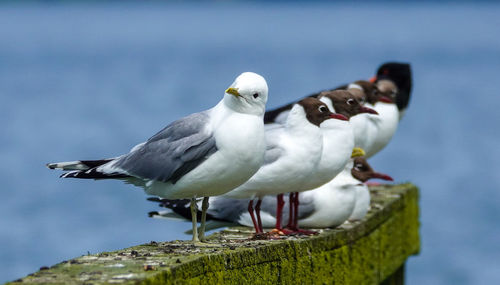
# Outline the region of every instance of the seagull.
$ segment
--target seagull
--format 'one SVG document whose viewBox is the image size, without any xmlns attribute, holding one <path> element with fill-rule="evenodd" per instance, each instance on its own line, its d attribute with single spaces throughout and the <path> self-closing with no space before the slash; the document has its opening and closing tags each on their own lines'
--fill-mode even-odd
<svg viewBox="0 0 500 285">
<path fill-rule="evenodd" d="M 363 183 L 360 184 L 355 188 L 356 190 L 355 206 L 351 214 L 348 219 L 348 221 L 353 222 L 361 219 L 365 216 L 368 211 L 370 207 L 370 193 L 368 187 L 364 183 L 370 179 L 376 178 L 389 181 L 393 181 L 393 178 L 386 174 L 375 172 L 372 168 L 368 163 L 364 157 L 356 157 L 353 161 L 353 167 L 351 171 L 352 175 L 358 180 Z"/>
<path fill-rule="evenodd" d="M 320 161 L 315 172 L 304 181 L 306 189 L 313 189 L 327 183 L 343 170 L 350 158 L 352 150 L 354 146 L 354 134 L 349 119 L 356 115 L 365 113 L 374 114 L 378 114 L 374 110 L 360 105 L 352 93 L 344 90 L 324 91 L 318 97 L 320 101 L 324 102 L 332 111 L 345 117 L 343 120 L 327 120 L 322 123 L 320 128 L 322 132 L 323 142 L 323 147 Z M 289 200 L 291 201 L 289 215 L 295 218 L 290 219 L 286 229 L 290 230 L 294 233 L 301 233 L 312 234 L 312 232 L 299 229 L 297 222 L 298 212 L 299 192 L 291 192 Z"/>
<path fill-rule="evenodd" d="M 375 119 L 372 115 L 371 119 L 375 121 L 376 135 L 370 146 L 365 149 L 367 157 L 371 157 L 383 149 L 389 143 L 397 129 L 399 122 L 404 115 L 409 102 L 412 85 L 412 75 L 410 65 L 406 63 L 390 62 L 380 65 L 376 75 L 369 80 L 375 84 L 375 92 L 378 92 L 378 100 L 370 105 L 380 114 Z"/>
<path fill-rule="evenodd" d="M 302 193 L 299 206 L 300 212 L 298 225 L 311 228 L 331 228 L 339 226 L 355 215 L 363 214 L 357 217 L 362 218 L 368 210 L 370 199 L 368 187 L 362 183 L 373 178 L 378 178 L 386 180 L 393 180 L 389 175 L 374 172 L 362 155 L 366 154 L 362 149 L 356 148 L 352 150 L 352 157 L 341 173 L 330 182 L 316 189 L 308 191 Z M 213 228 L 238 224 L 251 227 L 252 223 L 249 213 L 245 210 L 248 200 L 232 199 L 219 196 L 210 198 L 211 207 L 207 213 Z M 160 203 L 161 207 L 170 209 L 162 212 L 151 212 L 150 215 L 154 217 L 177 218 L 188 218 L 189 214 L 186 210 L 190 200 L 149 199 Z M 261 210 L 262 222 L 264 227 L 272 228 L 276 220 L 274 212 L 276 203 L 274 196 L 266 196 L 262 199 Z M 289 221 L 289 216 L 285 213 L 282 221 Z M 285 198 L 285 203 L 289 204 L 289 200 Z"/>
<path fill-rule="evenodd" d="M 383 79 L 384 80 L 378 80 L 375 84 L 380 93 L 378 102 L 373 105 L 373 108 L 379 113 L 377 127 L 376 137 L 371 147 L 370 151 L 367 151 L 367 157 L 371 157 L 383 149 L 391 140 L 397 129 L 401 115 L 395 101 L 397 97 L 398 90 L 396 85 L 392 81 Z"/>
<path fill-rule="evenodd" d="M 323 142 L 321 128 L 331 119 L 348 120 L 345 116 L 332 113 L 325 103 L 313 98 L 306 98 L 294 104 L 284 125 L 277 124 L 267 128 L 265 133 L 267 146 L 264 165 L 247 182 L 222 196 L 229 198 L 245 199 L 250 198 L 248 209 L 257 235 L 262 233 L 259 211 L 261 198 L 266 195 L 278 195 L 276 230 L 282 230 L 280 218 L 283 206 L 283 193 L 304 191 L 308 189 L 307 181 L 313 177 L 318 168 L 322 154 Z M 254 219 L 253 198 L 259 198 L 255 209 L 258 219 Z"/>
<path fill-rule="evenodd" d="M 370 79 L 370 81 L 377 83 L 382 80 L 386 80 L 391 81 L 395 84 L 397 88 L 397 92 L 394 97 L 395 102 L 397 106 L 399 113 L 399 119 L 401 119 L 404 115 L 409 103 L 412 89 L 412 73 L 410 64 L 406 63 L 396 62 L 386 62 L 379 67 L 375 76 Z"/>
<path fill-rule="evenodd" d="M 100 179 L 118 179 L 143 188 L 147 194 L 169 199 L 190 199 L 193 230 L 193 242 L 204 241 L 206 211 L 210 196 L 221 195 L 241 185 L 256 173 L 264 161 L 266 146 L 265 142 L 263 117 L 268 96 L 268 87 L 265 79 L 256 73 L 246 72 L 238 76 L 226 91 L 222 100 L 211 109 L 190 115 L 173 122 L 146 141 L 134 147 L 129 153 L 113 158 L 98 160 L 82 160 L 47 164 L 48 168 L 70 171 L 60 176 L 65 178 Z M 197 233 L 197 197 L 203 197 L 200 233 Z"/>
<path fill-rule="evenodd" d="M 368 158 L 382 150 L 389 142 L 396 131 L 400 117 L 400 113 L 395 102 L 397 97 L 398 91 L 397 86 L 391 80 L 383 79 L 373 83 L 369 81 L 359 80 L 348 85 L 347 90 L 354 94 L 359 101 L 364 103 L 364 105 L 372 108 L 377 111 L 378 116 L 367 114 L 354 118 L 352 122 L 354 130 L 355 144 L 358 147 L 363 148 L 366 152 Z"/>
<path fill-rule="evenodd" d="M 377 84 L 367 81 L 359 80 L 348 85 L 347 90 L 356 96 L 356 98 L 366 106 L 370 107 L 377 111 L 378 115 L 364 114 L 353 118 L 352 123 L 354 131 L 355 146 L 364 149 L 368 157 L 372 156 L 388 144 L 396 130 L 398 123 L 398 110 L 393 98 L 387 95 L 388 92 L 383 93 L 378 89 Z"/>
<path fill-rule="evenodd" d="M 386 62 L 379 67 L 375 76 L 370 79 L 370 81 L 375 82 L 383 79 L 392 81 L 397 86 L 398 90 L 395 101 L 399 111 L 400 118 L 402 118 L 409 103 L 412 86 L 412 76 L 410 64 L 397 62 Z M 278 122 L 283 122 L 286 118 L 286 113 L 292 108 L 293 102 L 280 107 L 266 111 L 264 118 L 265 123 L 268 124 Z M 339 90 L 346 90 L 350 84 L 345 84 L 343 85 L 329 89 L 326 91 Z M 316 92 L 306 97 L 312 97 L 317 98 L 321 92 Z"/>
</svg>

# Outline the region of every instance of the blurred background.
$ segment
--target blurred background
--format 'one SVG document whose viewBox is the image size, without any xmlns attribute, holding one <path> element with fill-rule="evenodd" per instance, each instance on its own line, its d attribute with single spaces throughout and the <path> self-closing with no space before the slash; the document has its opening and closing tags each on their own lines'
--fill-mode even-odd
<svg viewBox="0 0 500 285">
<path fill-rule="evenodd" d="M 385 1 L 328 3 L 324 2 L 264 2 L 250 3 L 227 1 L 162 3 L 158 2 L 74 1 L 68 4 L 57 1 L 9 2 L 0 3 L 0 190 L 0 282 L 16 279 L 45 266 L 85 254 L 118 249 L 155 240 L 190 239 L 182 232 L 190 228 L 189 223 L 151 219 L 146 214 L 159 208 L 149 201 L 141 189 L 115 181 L 83 181 L 58 179 L 59 173 L 44 168 L 46 162 L 104 158 L 121 154 L 148 138 L 174 119 L 214 106 L 237 75 L 245 71 L 260 72 L 268 81 L 270 90 L 269 109 L 310 93 L 374 75 L 378 66 L 385 61 L 402 61 L 413 64 L 414 86 L 410 106 L 391 143 L 370 161 L 376 170 L 388 173 L 399 182 L 411 181 L 421 188 L 421 255 L 408 259 L 407 284 L 500 284 L 500 274 L 498 270 L 500 229 L 498 225 L 500 188 L 498 175 L 500 106 L 498 83 L 500 72 L 500 5 L 488 2 L 405 2 Z"/>
</svg>

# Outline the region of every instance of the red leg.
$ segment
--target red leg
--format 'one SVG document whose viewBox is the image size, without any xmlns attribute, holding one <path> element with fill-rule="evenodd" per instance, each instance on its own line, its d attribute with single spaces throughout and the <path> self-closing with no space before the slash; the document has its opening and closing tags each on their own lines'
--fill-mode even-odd
<svg viewBox="0 0 500 285">
<path fill-rule="evenodd" d="M 249 202 L 248 206 L 248 210 L 250 215 L 255 229 L 257 234 L 261 233 L 259 227 L 255 218 L 253 206 L 253 199 Z"/>
<path fill-rule="evenodd" d="M 280 194 L 278 195 L 277 196 L 277 204 L 276 221 L 276 225 L 275 227 L 276 229 L 281 231 L 282 229 L 281 223 L 282 217 L 282 212 L 284 204 L 283 195 L 284 194 Z"/>
<path fill-rule="evenodd" d="M 294 200 L 295 194 L 296 193 L 292 192 L 290 193 L 289 194 L 289 215 L 288 222 L 286 228 L 291 229 L 293 226 L 294 208 Z"/>
<path fill-rule="evenodd" d="M 261 233 L 263 233 L 263 228 L 260 213 L 260 209 L 262 201 L 262 200 L 263 199 L 259 198 L 256 204 L 255 209 L 256 214 L 257 218 L 258 226 Z"/>
<path fill-rule="evenodd" d="M 298 210 L 298 199 L 299 193 L 297 192 L 292 192 L 289 194 L 290 212 L 289 217 L 289 221 L 286 228 L 287 228 L 287 234 L 295 234 L 296 232 L 298 221 L 298 214 L 297 216 Z"/>
<path fill-rule="evenodd" d="M 294 198 L 294 217 L 293 227 L 296 229 L 298 229 L 298 217 L 299 199 L 299 192 L 296 192 Z"/>
<path fill-rule="evenodd" d="M 300 229 L 298 225 L 298 220 L 299 202 L 299 193 L 297 192 L 295 196 L 294 207 L 295 205 L 294 218 L 294 226 L 293 230 L 297 233 L 309 235 L 317 234 L 317 232 L 308 230 Z"/>
</svg>

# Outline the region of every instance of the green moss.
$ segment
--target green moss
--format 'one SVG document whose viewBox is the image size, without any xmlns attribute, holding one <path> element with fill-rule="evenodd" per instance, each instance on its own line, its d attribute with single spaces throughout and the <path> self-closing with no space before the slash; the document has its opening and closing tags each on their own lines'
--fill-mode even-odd
<svg viewBox="0 0 500 285">
<path fill-rule="evenodd" d="M 244 283 L 261 284 L 315 283 L 370 284 L 377 284 L 394 274 L 404 263 L 409 256 L 419 252 L 418 191 L 412 184 L 372 187 L 372 209 L 362 221 L 332 229 L 322 231 L 319 235 L 299 238 L 291 237 L 282 240 L 260 241 L 249 241 L 244 239 L 252 234 L 248 228 L 232 228 L 210 236 L 210 240 L 217 245 L 210 247 L 196 247 L 187 242 L 178 241 L 155 243 L 137 246 L 122 250 L 81 257 L 55 265 L 49 269 L 40 271 L 22 279 L 23 283 L 80 284 L 86 283 L 99 284 L 110 283 L 133 284 L 240 284 Z"/>
</svg>

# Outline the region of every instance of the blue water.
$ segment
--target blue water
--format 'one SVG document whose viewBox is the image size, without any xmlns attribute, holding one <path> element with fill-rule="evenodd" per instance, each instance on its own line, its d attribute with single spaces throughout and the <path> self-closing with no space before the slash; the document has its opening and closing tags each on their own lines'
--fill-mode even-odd
<svg viewBox="0 0 500 285">
<path fill-rule="evenodd" d="M 397 4 L 389 2 L 378 4 L 245 4 L 223 3 L 208 5 L 116 4 L 30 4 L 15 6 L 0 6 L 0 177 L 2 181 L 0 211 L 0 282 L 16 279 L 47 265 L 84 254 L 122 248 L 154 240 L 189 239 L 182 232 L 190 227 L 188 223 L 149 219 L 145 213 L 158 208 L 147 200 L 142 190 L 114 181 L 83 181 L 58 179 L 58 174 L 43 167 L 46 162 L 109 157 L 126 152 L 176 118 L 211 107 L 218 101 L 235 76 L 244 71 L 258 72 L 267 78 L 270 89 L 269 107 L 274 107 L 311 92 L 373 75 L 378 64 L 390 60 L 408 61 L 413 67 L 415 84 L 410 107 L 388 147 L 371 160 L 375 169 L 392 175 L 398 182 L 411 181 L 421 187 L 421 219 L 422 249 L 420 256 L 410 258 L 407 268 L 407 284 L 500 284 L 498 269 L 500 231 L 497 220 L 500 214 L 499 145 L 500 100 L 498 80 L 500 75 L 500 4 Z"/>
</svg>

